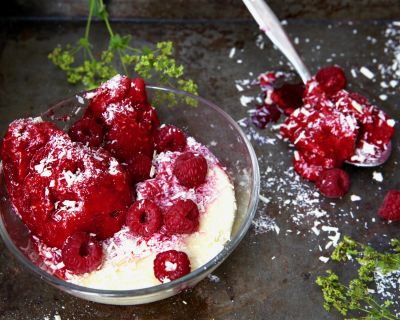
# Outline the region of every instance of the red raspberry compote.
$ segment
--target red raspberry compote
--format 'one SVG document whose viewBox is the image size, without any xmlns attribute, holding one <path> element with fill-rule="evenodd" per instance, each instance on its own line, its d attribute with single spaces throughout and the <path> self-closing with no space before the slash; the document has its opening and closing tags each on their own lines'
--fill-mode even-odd
<svg viewBox="0 0 400 320">
<path fill-rule="evenodd" d="M 260 84 L 265 96 L 264 104 L 258 107 L 253 117 L 254 124 L 263 129 L 270 120 L 275 121 L 280 117 L 272 112 L 275 108 L 288 116 L 280 129 L 281 135 L 292 143 L 296 149 L 294 153 L 293 165 L 296 172 L 304 178 L 313 182 L 317 182 L 321 192 L 328 197 L 341 197 L 349 190 L 349 183 L 346 174 L 331 170 L 335 168 L 339 169 L 345 161 L 365 163 L 378 159 L 386 149 L 394 133 L 395 121 L 376 106 L 372 105 L 366 98 L 356 93 L 352 93 L 345 90 L 347 82 L 344 71 L 336 66 L 321 68 L 314 77 L 306 83 L 304 90 L 299 86 L 285 84 L 276 88 L 276 81 L 284 76 L 280 73 L 275 74 L 270 72 L 260 77 Z M 337 177 L 346 177 L 345 181 Z"/>
</svg>

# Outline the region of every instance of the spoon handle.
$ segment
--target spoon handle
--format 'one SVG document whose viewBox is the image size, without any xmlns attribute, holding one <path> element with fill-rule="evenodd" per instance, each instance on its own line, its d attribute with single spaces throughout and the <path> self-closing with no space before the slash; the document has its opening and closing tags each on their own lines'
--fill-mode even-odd
<svg viewBox="0 0 400 320">
<path fill-rule="evenodd" d="M 242 0 L 247 7 L 253 17 L 257 22 L 261 29 L 289 60 L 300 76 L 303 82 L 306 83 L 311 77 L 310 73 L 298 54 L 292 44 L 287 35 L 282 27 L 280 22 L 268 5 L 262 0 Z"/>
</svg>

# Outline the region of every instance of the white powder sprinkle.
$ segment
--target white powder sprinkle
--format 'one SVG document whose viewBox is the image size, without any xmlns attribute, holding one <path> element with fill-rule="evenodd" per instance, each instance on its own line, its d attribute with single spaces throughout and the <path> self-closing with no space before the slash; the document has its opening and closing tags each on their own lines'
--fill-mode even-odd
<svg viewBox="0 0 400 320">
<path fill-rule="evenodd" d="M 241 105 L 245 107 L 250 103 L 254 101 L 254 97 L 250 96 L 247 96 L 243 95 L 240 97 L 240 101 Z"/>
<path fill-rule="evenodd" d="M 393 119 L 389 119 L 386 121 L 387 123 L 390 127 L 394 127 L 395 125 L 395 120 Z"/>
<path fill-rule="evenodd" d="M 370 70 L 366 67 L 364 67 L 364 66 L 360 68 L 360 72 L 366 77 L 371 80 L 372 79 L 375 77 L 375 74 Z"/>
<path fill-rule="evenodd" d="M 79 102 L 77 103 L 84 104 L 84 100 L 83 97 L 82 97 L 78 95 L 76 95 L 76 97 L 78 101 Z"/>
<path fill-rule="evenodd" d="M 389 64 L 379 64 L 378 67 L 379 72 L 382 79 L 381 83 L 381 87 L 385 89 L 385 94 L 390 95 L 398 94 L 398 85 L 400 78 L 400 44 L 399 40 L 400 36 L 400 24 L 396 21 L 389 24 L 388 25 L 384 35 L 386 39 L 385 44 L 383 51 L 388 56 Z"/>
<path fill-rule="evenodd" d="M 229 58 L 231 58 L 231 60 L 234 56 L 236 52 L 236 48 L 234 47 L 232 48 L 231 49 L 229 53 Z"/>
<path fill-rule="evenodd" d="M 276 139 L 275 138 L 271 138 L 261 134 L 255 129 L 252 127 L 247 127 L 249 132 L 247 135 L 247 137 L 250 141 L 254 141 L 258 143 L 260 145 L 264 145 L 269 144 L 273 145 L 276 143 Z"/>
<path fill-rule="evenodd" d="M 329 257 L 321 256 L 320 255 L 319 260 L 322 261 L 324 263 L 326 263 L 330 260 Z"/>
<path fill-rule="evenodd" d="M 267 204 L 271 201 L 269 199 L 261 195 L 259 195 L 259 199 L 266 204 Z"/>
<path fill-rule="evenodd" d="M 222 280 L 217 276 L 212 274 L 209 274 L 208 277 L 209 280 L 214 283 L 218 283 Z"/>
<path fill-rule="evenodd" d="M 244 88 L 239 84 L 235 84 L 237 91 L 240 92 L 244 91 Z"/>
<path fill-rule="evenodd" d="M 360 201 L 361 199 L 361 197 L 357 195 L 352 194 L 350 198 L 351 198 L 351 201 L 355 202 L 356 201 Z"/>
<path fill-rule="evenodd" d="M 169 262 L 171 261 L 166 261 L 165 264 L 165 270 L 169 272 L 174 271 L 177 269 L 177 264 L 175 263 Z"/>
<path fill-rule="evenodd" d="M 373 179 L 377 181 L 378 182 L 382 182 L 383 180 L 383 176 L 381 172 L 378 172 L 374 171 L 373 174 Z"/>
<path fill-rule="evenodd" d="M 266 215 L 262 215 L 255 219 L 252 223 L 255 228 L 255 234 L 262 234 L 266 233 L 270 231 L 274 231 L 278 234 L 280 233 L 280 229 L 277 225 L 274 219 Z"/>
<path fill-rule="evenodd" d="M 380 95 L 379 96 L 380 100 L 385 101 L 389 98 L 388 97 L 386 94 L 382 94 Z"/>
<path fill-rule="evenodd" d="M 109 165 L 109 172 L 111 175 L 115 175 L 119 173 L 120 172 L 117 167 L 118 167 L 119 164 L 116 159 L 112 158 Z"/>
<path fill-rule="evenodd" d="M 385 274 L 379 269 L 375 271 L 374 276 L 376 284 L 377 293 L 382 297 L 386 299 L 389 299 L 393 301 L 399 301 L 400 297 L 399 295 L 400 283 L 400 270 L 390 272 Z"/>
<path fill-rule="evenodd" d="M 265 43 L 264 38 L 262 34 L 258 34 L 255 42 L 256 46 L 260 49 L 263 50 L 265 46 Z"/>
</svg>

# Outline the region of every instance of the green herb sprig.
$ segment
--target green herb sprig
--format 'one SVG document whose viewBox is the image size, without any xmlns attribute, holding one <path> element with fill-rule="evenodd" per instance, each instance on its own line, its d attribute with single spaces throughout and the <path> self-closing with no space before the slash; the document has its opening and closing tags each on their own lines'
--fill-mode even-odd
<svg viewBox="0 0 400 320">
<path fill-rule="evenodd" d="M 159 42 L 155 44 L 153 48 L 145 46 L 141 48 L 136 48 L 131 46 L 131 36 L 115 33 L 111 26 L 106 8 L 102 0 L 89 0 L 89 11 L 84 36 L 77 41 L 74 45 L 69 44 L 64 48 L 58 46 L 48 56 L 52 63 L 65 72 L 69 83 L 74 84 L 82 83 L 86 89 L 92 89 L 96 87 L 101 83 L 118 73 L 117 65 L 121 68 L 124 74 L 130 75 L 130 70 L 133 75 L 141 77 L 148 81 L 159 82 L 170 87 L 176 88 L 190 93 L 196 95 L 198 94 L 198 88 L 194 80 L 184 78 L 184 66 L 178 64 L 173 57 L 174 49 L 173 43 L 169 41 Z M 108 48 L 99 54 L 95 54 L 93 47 L 89 40 L 90 32 L 90 28 L 94 17 L 99 17 L 105 23 L 109 36 L 109 41 Z"/>
<path fill-rule="evenodd" d="M 324 308 L 328 311 L 335 309 L 345 317 L 352 312 L 356 312 L 361 316 L 350 319 L 366 319 L 370 320 L 387 319 L 393 320 L 398 318 L 391 313 L 390 306 L 393 305 L 393 301 L 387 300 L 379 304 L 368 288 L 374 283 L 374 273 L 378 270 L 384 274 L 394 271 L 400 270 L 400 239 L 396 239 L 392 240 L 391 244 L 393 252 L 380 253 L 370 246 L 357 242 L 349 237 L 344 237 L 344 239 L 340 242 L 331 255 L 332 260 L 338 262 L 347 262 L 350 260 L 356 260 L 360 265 L 357 272 L 358 277 L 352 280 L 346 285 L 341 282 L 338 275 L 331 270 L 326 271 L 327 275 L 318 277 L 316 282 L 322 289 L 324 300 Z"/>
</svg>

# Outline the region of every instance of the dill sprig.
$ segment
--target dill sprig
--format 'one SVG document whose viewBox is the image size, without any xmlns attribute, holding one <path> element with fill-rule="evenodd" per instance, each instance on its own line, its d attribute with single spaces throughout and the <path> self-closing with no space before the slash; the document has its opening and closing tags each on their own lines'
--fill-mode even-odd
<svg viewBox="0 0 400 320">
<path fill-rule="evenodd" d="M 317 278 L 316 282 L 322 289 L 324 300 L 324 308 L 328 311 L 335 309 L 344 316 L 351 314 L 357 314 L 358 317 L 353 317 L 350 319 L 361 319 L 370 320 L 387 319 L 392 320 L 399 319 L 389 310 L 394 301 L 386 300 L 382 303 L 378 302 L 369 288 L 374 282 L 374 273 L 378 271 L 385 274 L 395 271 L 400 270 L 400 239 L 391 240 L 392 252 L 379 252 L 370 246 L 360 243 L 348 237 L 344 237 L 344 239 L 340 242 L 331 255 L 333 261 L 346 263 L 351 260 L 357 261 L 359 265 L 357 272 L 358 277 L 354 278 L 346 285 L 341 282 L 338 275 L 331 270 L 326 271 L 327 276 L 321 276 Z"/>
<path fill-rule="evenodd" d="M 72 84 L 83 84 L 86 89 L 93 89 L 116 74 L 120 73 L 116 66 L 120 68 L 125 75 L 139 76 L 148 81 L 158 82 L 164 85 L 185 91 L 195 95 L 199 94 L 197 84 L 191 79 L 184 78 L 184 66 L 177 63 L 173 57 L 174 49 L 173 43 L 169 41 L 158 42 L 152 47 L 144 46 L 140 48 L 131 47 L 131 36 L 115 33 L 111 26 L 106 8 L 102 0 L 89 0 L 89 9 L 84 36 L 79 39 L 75 44 L 67 44 L 64 48 L 60 46 L 56 47 L 48 56 L 50 61 L 66 73 L 67 81 Z M 93 47 L 90 41 L 90 28 L 94 17 L 99 17 L 104 23 L 107 29 L 109 37 L 108 47 L 99 54 L 95 54 Z"/>
</svg>

